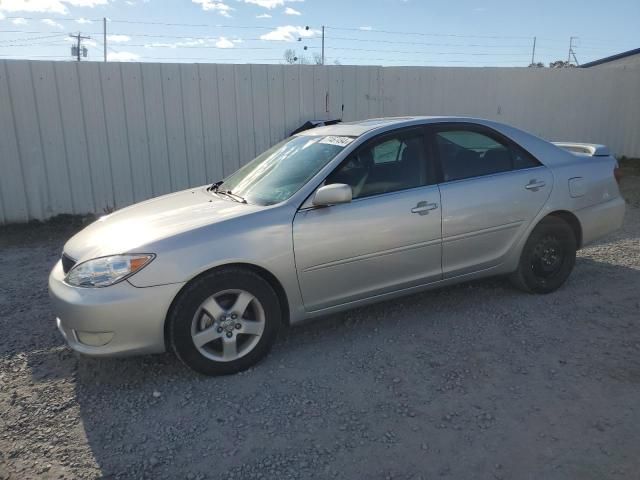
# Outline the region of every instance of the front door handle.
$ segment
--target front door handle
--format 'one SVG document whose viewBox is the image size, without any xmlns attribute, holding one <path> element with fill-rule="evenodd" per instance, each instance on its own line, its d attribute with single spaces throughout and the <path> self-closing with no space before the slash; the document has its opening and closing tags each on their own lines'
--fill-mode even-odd
<svg viewBox="0 0 640 480">
<path fill-rule="evenodd" d="M 438 204 L 436 203 L 429 203 L 425 201 L 420 201 L 416 206 L 411 209 L 411 213 L 416 213 L 422 216 L 428 214 L 429 212 L 430 211 L 438 208 Z"/>
<path fill-rule="evenodd" d="M 530 181 L 526 186 L 525 184 L 525 189 L 533 191 L 537 191 L 541 188 L 545 186 L 547 184 L 543 181 L 538 181 L 534 179 Z"/>
</svg>

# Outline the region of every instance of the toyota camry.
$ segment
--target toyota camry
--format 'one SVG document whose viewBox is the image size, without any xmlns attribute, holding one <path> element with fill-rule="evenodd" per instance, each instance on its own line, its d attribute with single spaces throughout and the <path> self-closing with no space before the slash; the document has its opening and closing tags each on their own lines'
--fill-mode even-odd
<svg viewBox="0 0 640 480">
<path fill-rule="evenodd" d="M 207 375 L 229 374 L 251 367 L 269 351 L 280 328 L 320 316 L 424 290 L 489 276 L 506 275 L 523 291 L 542 295 L 562 287 L 573 269 L 577 250 L 622 226 L 625 206 L 617 185 L 617 163 L 605 146 L 579 143 L 554 144 L 510 126 L 486 120 L 454 117 L 406 117 L 377 119 L 327 126 L 301 132 L 280 142 L 223 180 L 142 202 L 98 219 L 65 243 L 62 256 L 49 276 L 49 288 L 59 330 L 72 348 L 86 355 L 109 356 L 171 352 L 192 369 Z"/>
</svg>

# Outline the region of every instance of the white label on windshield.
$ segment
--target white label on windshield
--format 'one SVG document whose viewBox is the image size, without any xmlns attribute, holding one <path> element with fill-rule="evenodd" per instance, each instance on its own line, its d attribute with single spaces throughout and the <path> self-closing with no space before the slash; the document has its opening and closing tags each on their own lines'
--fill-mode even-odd
<svg viewBox="0 0 640 480">
<path fill-rule="evenodd" d="M 341 136 L 326 136 L 321 140 L 317 143 L 334 145 L 338 146 L 345 147 L 353 141 L 353 138 Z"/>
</svg>

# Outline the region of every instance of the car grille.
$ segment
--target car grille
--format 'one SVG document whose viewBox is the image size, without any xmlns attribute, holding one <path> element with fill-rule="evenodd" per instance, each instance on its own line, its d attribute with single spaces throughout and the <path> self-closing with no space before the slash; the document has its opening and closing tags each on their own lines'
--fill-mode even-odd
<svg viewBox="0 0 640 480">
<path fill-rule="evenodd" d="M 73 267 L 76 263 L 72 258 L 63 253 L 61 258 L 62 266 L 64 273 L 67 274 Z"/>
</svg>

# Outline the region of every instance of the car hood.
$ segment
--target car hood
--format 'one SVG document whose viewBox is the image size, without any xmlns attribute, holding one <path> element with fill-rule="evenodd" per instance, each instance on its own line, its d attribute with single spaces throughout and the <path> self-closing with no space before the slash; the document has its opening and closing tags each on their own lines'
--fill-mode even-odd
<svg viewBox="0 0 640 480">
<path fill-rule="evenodd" d="M 264 208 L 223 199 L 212 193 L 207 191 L 205 186 L 163 196 L 136 204 L 100 218 L 70 239 L 64 246 L 64 252 L 77 262 L 103 256 L 130 252 L 151 253 L 144 250 L 146 245 L 190 230 L 246 215 Z"/>
</svg>

